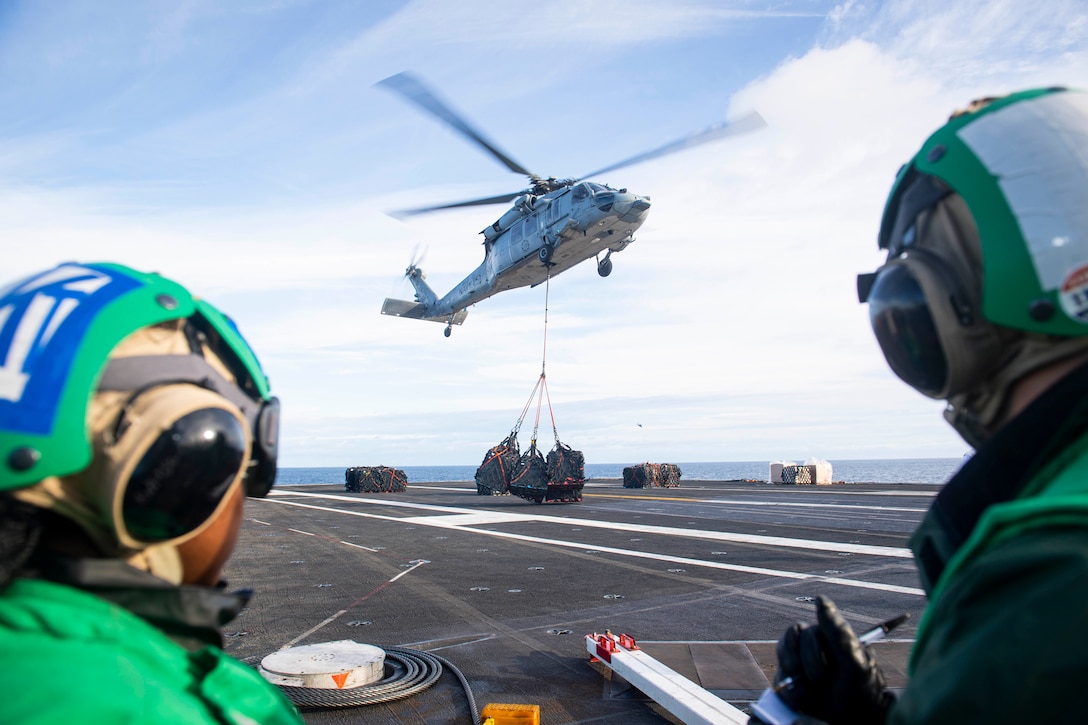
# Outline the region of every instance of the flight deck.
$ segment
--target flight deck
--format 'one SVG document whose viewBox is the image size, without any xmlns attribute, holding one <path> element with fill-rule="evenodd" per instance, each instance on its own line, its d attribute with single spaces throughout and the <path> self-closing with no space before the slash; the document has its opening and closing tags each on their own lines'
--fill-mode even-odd
<svg viewBox="0 0 1088 725">
<path fill-rule="evenodd" d="M 589 480 L 580 503 L 534 503 L 512 496 L 478 496 L 474 482 L 414 483 L 403 493 L 350 493 L 335 485 L 276 486 L 267 499 L 249 499 L 238 547 L 226 570 L 230 586 L 256 589 L 249 607 L 224 629 L 227 652 L 252 664 L 280 648 L 342 640 L 431 652 L 454 664 L 470 683 L 476 702 L 539 704 L 542 723 L 670 723 L 669 713 L 587 656 L 584 635 L 608 630 L 632 635 L 645 652 L 725 700 L 742 708 L 758 697 L 775 671 L 774 643 L 791 622 L 814 622 L 814 597 L 829 595 L 859 632 L 904 612 L 912 618 L 888 639 L 872 646 L 892 687 L 903 685 L 911 642 L 926 601 L 906 542 L 940 487 L 926 484 L 844 484 L 802 486 L 730 481 L 684 481 L 679 488 L 624 489 L 619 480 Z M 469 723 L 470 709 L 459 680 L 448 671 L 429 689 L 401 700 L 353 708 L 302 710 L 307 723 Z"/>
</svg>

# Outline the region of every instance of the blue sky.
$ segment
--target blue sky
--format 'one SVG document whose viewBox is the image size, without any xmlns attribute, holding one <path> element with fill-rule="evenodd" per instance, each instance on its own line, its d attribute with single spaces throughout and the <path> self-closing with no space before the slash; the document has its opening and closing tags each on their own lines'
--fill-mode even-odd
<svg viewBox="0 0 1088 725">
<path fill-rule="evenodd" d="M 1041 85 L 1088 86 L 1088 10 L 1080 0 L 943 2 L 929 0 L 740 2 L 620 0 L 350 2 L 279 0 L 118 3 L 0 2 L 0 233 L 6 281 L 68 260 L 120 262 L 172 276 L 232 315 L 255 347 L 284 406 L 282 466 L 475 464 L 515 423 L 541 371 L 544 290 L 517 290 L 480 303 L 448 340 L 439 325 L 379 316 L 383 297 L 411 297 L 402 270 L 419 253 L 430 284 L 442 294 L 481 261 L 480 230 L 506 210 L 498 205 L 396 220 L 387 211 L 513 191 L 525 182 L 414 107 L 373 84 L 405 69 L 419 75 L 513 157 L 540 175 L 577 176 L 754 108 L 768 120 L 768 129 L 608 174 L 597 180 L 652 196 L 651 216 L 605 280 L 587 263 L 554 279 L 550 289 L 547 378 L 560 438 L 596 463 L 961 456 L 966 447 L 939 417 L 942 405 L 908 389 L 887 370 L 854 292 L 854 276 L 879 265 L 875 231 L 892 176 L 951 111 L 976 97 Z M 538 439 L 551 447 L 551 421 L 545 416 Z M 523 448 L 534 423 L 531 414 L 522 429 Z"/>
</svg>

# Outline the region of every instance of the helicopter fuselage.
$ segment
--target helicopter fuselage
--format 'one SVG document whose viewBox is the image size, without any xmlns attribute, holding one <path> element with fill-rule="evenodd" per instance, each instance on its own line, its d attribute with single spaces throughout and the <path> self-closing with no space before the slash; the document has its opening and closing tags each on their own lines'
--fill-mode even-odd
<svg viewBox="0 0 1088 725">
<path fill-rule="evenodd" d="M 518 197 L 511 209 L 481 232 L 484 236 L 485 256 L 481 264 L 441 299 L 426 284 L 422 270 L 412 265 L 406 273 L 416 292 L 415 303 L 387 298 L 382 313 L 446 323 L 447 327 L 464 321 L 467 307 L 503 291 L 536 285 L 592 257 L 597 257 L 599 274 L 606 276 L 611 270 L 610 253 L 621 251 L 634 240 L 634 232 L 645 222 L 650 206 L 649 198 L 593 182 L 583 181 L 536 196 L 529 194 Z"/>
</svg>

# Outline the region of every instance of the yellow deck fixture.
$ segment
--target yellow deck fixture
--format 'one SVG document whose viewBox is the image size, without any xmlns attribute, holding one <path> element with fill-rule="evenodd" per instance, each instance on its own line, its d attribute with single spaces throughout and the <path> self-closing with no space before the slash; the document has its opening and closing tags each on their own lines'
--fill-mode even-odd
<svg viewBox="0 0 1088 725">
<path fill-rule="evenodd" d="M 540 725 L 540 707 L 536 705 L 522 704 L 489 703 L 481 711 L 482 725 Z"/>
</svg>

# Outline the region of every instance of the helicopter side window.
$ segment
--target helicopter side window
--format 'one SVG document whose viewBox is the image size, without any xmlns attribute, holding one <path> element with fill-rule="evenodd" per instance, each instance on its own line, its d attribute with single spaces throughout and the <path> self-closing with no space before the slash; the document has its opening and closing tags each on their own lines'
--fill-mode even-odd
<svg viewBox="0 0 1088 725">
<path fill-rule="evenodd" d="M 561 200 L 558 198 L 552 201 L 552 202 L 548 207 L 546 215 L 546 223 L 550 225 L 555 222 L 560 218 Z"/>
<path fill-rule="evenodd" d="M 510 230 L 511 242 L 516 243 L 522 240 L 523 234 L 523 224 L 519 221 L 512 226 Z"/>
<path fill-rule="evenodd" d="M 572 192 L 572 199 L 576 202 L 584 200 L 589 194 L 589 190 L 587 184 L 580 184 L 575 186 Z"/>
</svg>

